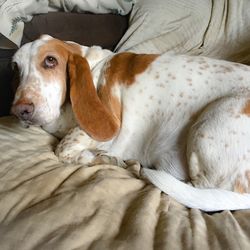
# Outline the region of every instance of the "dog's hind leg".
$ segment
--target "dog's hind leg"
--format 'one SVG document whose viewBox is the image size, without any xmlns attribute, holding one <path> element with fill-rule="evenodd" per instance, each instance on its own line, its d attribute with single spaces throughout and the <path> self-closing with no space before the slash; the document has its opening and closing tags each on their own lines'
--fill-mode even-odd
<svg viewBox="0 0 250 250">
<path fill-rule="evenodd" d="M 208 105 L 191 128 L 189 132 L 187 147 L 187 157 L 189 165 L 189 174 L 193 185 L 197 187 L 206 188 L 220 188 L 240 192 L 250 192 L 250 104 L 250 96 L 241 95 L 222 98 Z"/>
</svg>

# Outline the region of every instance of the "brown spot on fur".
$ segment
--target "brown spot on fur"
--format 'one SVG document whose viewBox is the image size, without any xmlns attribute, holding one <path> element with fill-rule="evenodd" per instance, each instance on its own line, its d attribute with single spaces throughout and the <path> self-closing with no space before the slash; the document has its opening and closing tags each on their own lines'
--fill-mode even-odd
<svg viewBox="0 0 250 250">
<path fill-rule="evenodd" d="M 250 193 L 250 170 L 247 170 L 244 175 L 245 176 L 239 177 L 237 177 L 237 178 L 234 185 L 234 190 L 235 192 L 244 193 Z"/>
<path fill-rule="evenodd" d="M 240 180 L 241 179 L 237 178 L 234 185 L 234 190 L 233 188 L 234 192 L 242 193 L 246 193 L 246 188 Z"/>
<path fill-rule="evenodd" d="M 245 188 L 239 179 L 237 179 L 234 184 L 234 192 L 240 193 L 242 193 L 240 194 L 245 193 Z"/>
<path fill-rule="evenodd" d="M 243 113 L 241 114 L 244 114 L 248 116 L 250 116 L 250 100 L 248 100 L 245 105 L 241 112 Z"/>
</svg>

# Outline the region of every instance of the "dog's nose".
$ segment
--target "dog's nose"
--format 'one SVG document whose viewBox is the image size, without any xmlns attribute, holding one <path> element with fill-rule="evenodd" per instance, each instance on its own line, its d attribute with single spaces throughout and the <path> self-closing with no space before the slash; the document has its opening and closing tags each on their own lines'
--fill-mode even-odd
<svg viewBox="0 0 250 250">
<path fill-rule="evenodd" d="M 25 121 L 30 120 L 31 120 L 32 116 L 34 112 L 34 104 L 32 103 L 19 103 L 21 104 L 16 104 L 12 109 L 13 114 L 17 116 L 20 119 Z"/>
</svg>

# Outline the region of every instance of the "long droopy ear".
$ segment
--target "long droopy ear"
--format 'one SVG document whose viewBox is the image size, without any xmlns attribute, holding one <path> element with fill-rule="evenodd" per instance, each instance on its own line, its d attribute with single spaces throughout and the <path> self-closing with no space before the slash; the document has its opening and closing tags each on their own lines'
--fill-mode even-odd
<svg viewBox="0 0 250 250">
<path fill-rule="evenodd" d="M 75 54 L 70 54 L 68 62 L 68 68 L 70 84 L 70 97 L 73 111 L 77 121 L 80 127 L 88 134 L 94 139 L 98 141 L 106 141 L 112 139 L 118 132 L 120 128 L 120 122 L 108 109 L 101 101 L 97 94 L 97 92 L 94 85 L 92 76 L 89 65 L 86 59 L 80 56 Z"/>
</svg>

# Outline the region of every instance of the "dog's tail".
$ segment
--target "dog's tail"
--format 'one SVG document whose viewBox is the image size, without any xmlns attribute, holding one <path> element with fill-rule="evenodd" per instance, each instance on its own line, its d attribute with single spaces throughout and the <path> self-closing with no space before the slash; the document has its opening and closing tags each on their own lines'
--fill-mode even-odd
<svg viewBox="0 0 250 250">
<path fill-rule="evenodd" d="M 154 170 L 150 169 L 143 169 L 143 175 L 151 182 L 162 191 L 177 200 L 177 201 L 190 208 L 196 208 L 205 211 L 235 210 L 246 209 L 250 209 L 250 194 L 241 194 L 225 190 L 219 189 L 202 189 L 193 187 L 177 179 L 171 175 L 163 171 Z"/>
</svg>

